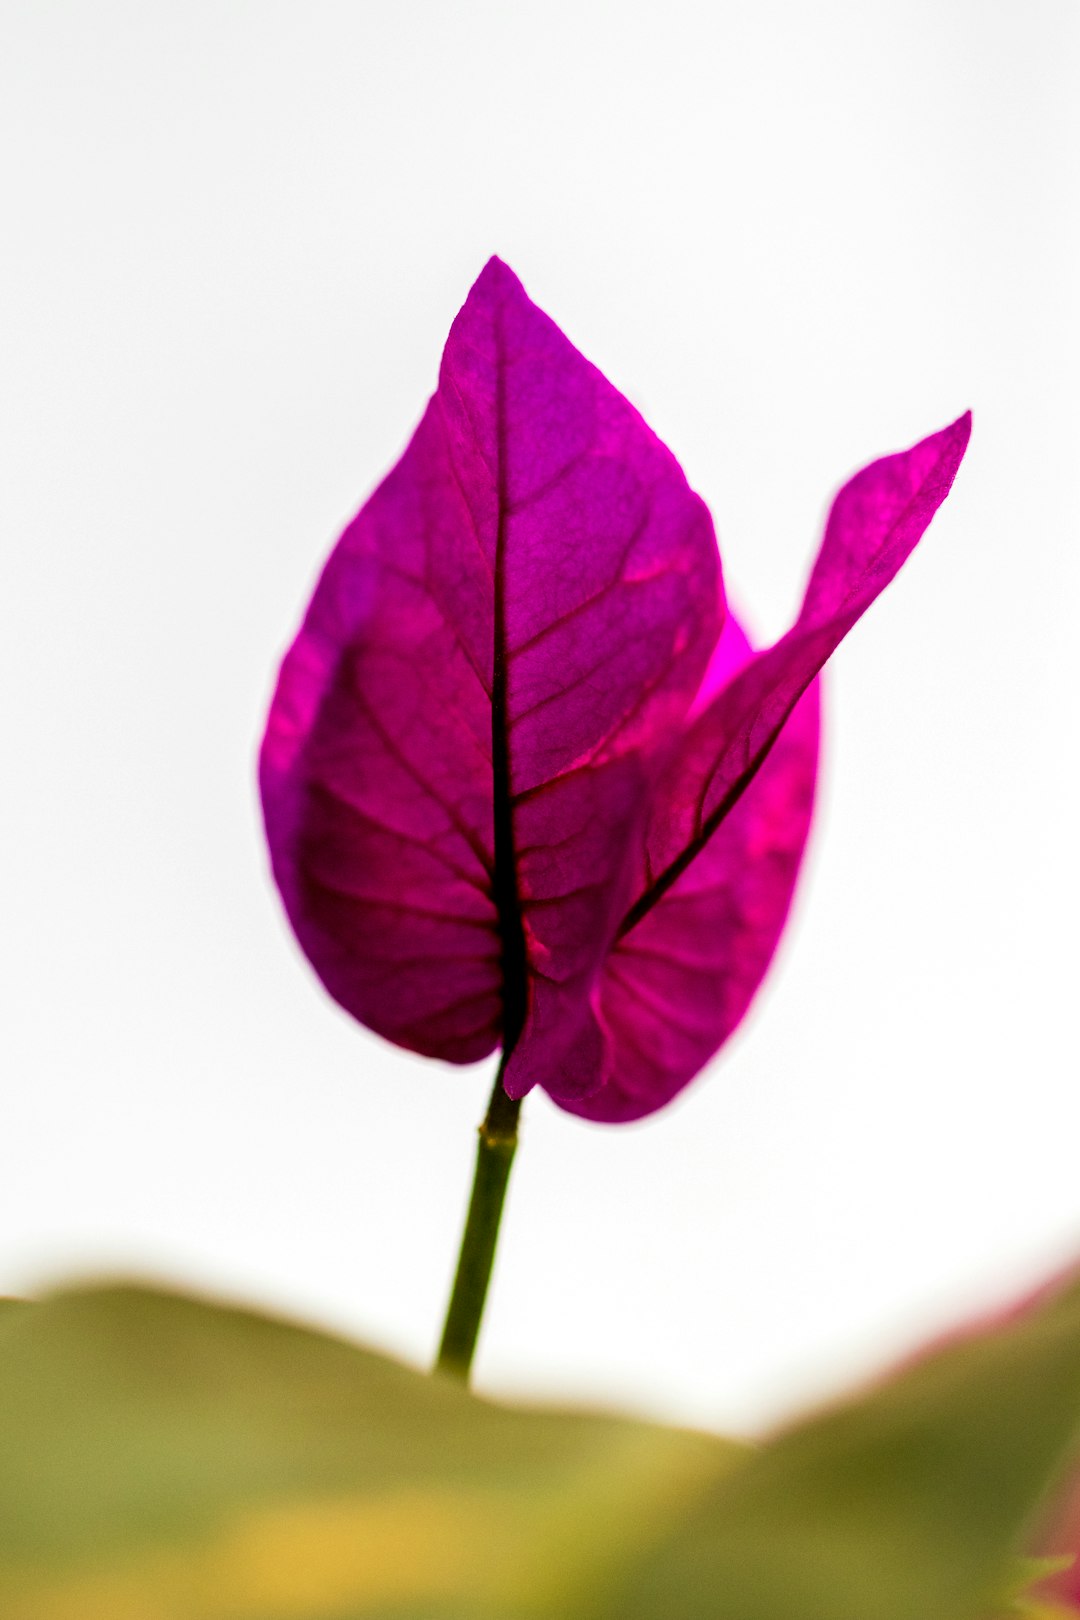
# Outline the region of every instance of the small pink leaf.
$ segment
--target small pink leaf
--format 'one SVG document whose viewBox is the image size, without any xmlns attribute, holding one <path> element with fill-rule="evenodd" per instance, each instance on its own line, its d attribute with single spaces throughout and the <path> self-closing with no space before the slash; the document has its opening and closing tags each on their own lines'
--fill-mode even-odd
<svg viewBox="0 0 1080 1620">
<path fill-rule="evenodd" d="M 816 776 L 819 722 L 817 686 L 814 682 L 799 702 L 753 782 L 677 883 L 630 932 L 616 940 L 604 964 L 598 994 L 600 1022 L 606 1034 L 605 1084 L 582 1098 L 556 1097 L 563 1107 L 594 1120 L 625 1123 L 664 1106 L 700 1071 L 742 1020 L 773 956 L 789 909 L 811 819 Z M 729 614 L 711 674 L 732 679 L 752 656 L 742 629 Z"/>
<path fill-rule="evenodd" d="M 774 646 L 758 654 L 710 700 L 689 732 L 676 771 L 668 780 L 664 809 L 652 817 L 648 854 L 654 879 L 634 907 L 642 916 L 673 881 L 728 812 L 764 760 L 798 698 L 857 621 L 895 575 L 915 546 L 950 489 L 970 437 L 971 413 L 906 452 L 881 459 L 861 471 L 841 491 L 834 502 L 801 609 L 793 628 Z"/>
</svg>

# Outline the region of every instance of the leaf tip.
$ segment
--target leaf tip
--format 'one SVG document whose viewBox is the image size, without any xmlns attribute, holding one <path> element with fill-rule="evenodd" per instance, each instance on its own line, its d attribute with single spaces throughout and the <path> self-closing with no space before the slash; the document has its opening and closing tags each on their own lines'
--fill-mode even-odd
<svg viewBox="0 0 1080 1620">
<path fill-rule="evenodd" d="M 941 448 L 941 458 L 947 481 L 946 488 L 950 487 L 967 451 L 972 429 L 972 413 L 970 408 L 934 437 Z"/>
<path fill-rule="evenodd" d="M 474 291 L 486 290 L 492 292 L 523 291 L 521 282 L 509 265 L 497 255 L 491 255 L 474 283 Z"/>
<path fill-rule="evenodd" d="M 955 421 L 947 431 L 954 436 L 957 444 L 961 451 L 965 450 L 970 439 L 973 421 L 972 412 L 969 408 Z"/>
</svg>

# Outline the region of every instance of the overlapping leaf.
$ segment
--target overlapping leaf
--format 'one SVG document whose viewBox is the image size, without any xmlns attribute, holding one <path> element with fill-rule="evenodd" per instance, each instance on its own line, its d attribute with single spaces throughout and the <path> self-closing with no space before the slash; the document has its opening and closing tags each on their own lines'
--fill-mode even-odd
<svg viewBox="0 0 1080 1620">
<path fill-rule="evenodd" d="M 906 451 L 868 466 L 837 497 L 797 623 L 775 646 L 750 656 L 735 625 L 723 640 L 719 562 L 710 519 L 673 459 L 625 400 L 530 301 L 509 269 L 493 259 L 472 290 L 447 339 L 437 390 L 403 458 L 339 540 L 281 672 L 261 756 L 261 784 L 275 875 L 300 942 L 332 995 L 372 1029 L 418 1052 L 466 1063 L 503 1044 L 505 1090 L 518 1099 L 539 1083 L 562 1105 L 606 1122 L 635 1118 L 665 1104 L 703 1065 L 738 1024 L 767 968 L 788 910 L 812 806 L 816 753 L 816 697 L 803 695 L 826 659 L 907 558 L 948 491 L 968 441 L 968 417 Z"/>
<path fill-rule="evenodd" d="M 787 914 L 809 824 L 816 771 L 818 721 L 816 692 L 807 690 L 823 664 L 908 558 L 952 484 L 970 436 L 970 415 L 908 450 L 872 463 L 847 484 L 836 497 L 796 624 L 774 647 L 752 655 L 730 618 L 690 718 L 652 795 L 637 892 L 612 944 L 596 991 L 608 1040 L 602 1066 L 582 1101 L 566 1104 L 591 1118 L 619 1122 L 649 1113 L 666 1102 L 694 1076 L 740 1022 L 767 969 Z"/>
<path fill-rule="evenodd" d="M 262 1317 L 146 1290 L 81 1291 L 6 1315 L 0 1323 L 0 1611 L 6 1620 L 543 1620 L 697 1620 L 997 1620 L 1026 1524 L 1073 1446 L 1080 1423 L 1080 1287 L 1075 1286 L 1026 1316 L 939 1351 L 875 1389 L 754 1449 L 610 1417 L 514 1410 L 475 1398 L 453 1381 L 427 1378 L 348 1344 Z"/>
<path fill-rule="evenodd" d="M 819 725 L 817 685 L 802 698 L 747 792 L 704 845 L 677 884 L 630 931 L 616 937 L 604 961 L 598 988 L 600 1020 L 607 1035 L 604 1084 L 579 1100 L 563 1104 L 583 1116 L 607 1122 L 631 1120 L 657 1110 L 697 1074 L 739 1024 L 764 977 L 787 917 L 810 823 L 816 779 Z M 729 615 L 711 671 L 717 679 L 734 679 L 752 655 L 738 623 Z M 649 853 L 651 821 L 643 841 L 642 893 L 656 876 Z M 671 816 L 672 799 L 656 795 L 652 821 Z M 693 802 L 688 790 L 677 802 Z"/>
<path fill-rule="evenodd" d="M 0 1614 L 8 1620 L 320 1620 L 344 1616 L 494 1620 L 575 1614 L 579 1595 L 631 1552 L 642 1532 L 672 1521 L 704 1483 L 741 1459 L 743 1448 L 708 1437 L 600 1415 L 514 1410 L 476 1399 L 455 1380 L 426 1377 L 355 1346 L 257 1315 L 148 1290 L 114 1288 L 59 1296 L 0 1321 Z"/>
</svg>

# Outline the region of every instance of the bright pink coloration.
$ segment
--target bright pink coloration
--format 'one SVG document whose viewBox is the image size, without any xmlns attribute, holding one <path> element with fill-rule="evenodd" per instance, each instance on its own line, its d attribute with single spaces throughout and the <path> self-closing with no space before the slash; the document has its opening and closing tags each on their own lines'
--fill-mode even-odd
<svg viewBox="0 0 1080 1620">
<path fill-rule="evenodd" d="M 580 1102 L 564 1104 L 583 1116 L 607 1122 L 625 1122 L 649 1113 L 666 1103 L 694 1077 L 741 1021 L 763 977 L 783 928 L 810 824 L 816 775 L 819 726 L 817 683 L 802 697 L 751 785 L 668 893 L 609 951 L 599 983 L 600 1016 L 609 1041 L 606 1083 Z M 689 728 L 684 745 L 659 784 L 642 849 L 641 890 L 662 867 L 676 806 L 688 817 L 700 788 L 690 777 L 694 737 L 708 729 L 704 714 Z M 751 659 L 747 640 L 735 620 L 729 615 L 709 678 L 731 680 Z"/>
<path fill-rule="evenodd" d="M 275 873 L 300 942 L 332 995 L 360 1020 L 402 1046 L 462 1063 L 485 1056 L 501 1039 L 505 967 L 508 1024 L 521 1026 L 527 990 L 531 1025 L 582 1035 L 569 1014 L 584 1006 L 624 897 L 624 847 L 645 806 L 648 743 L 677 726 L 701 679 L 720 624 L 719 564 L 711 520 L 671 456 L 626 402 L 527 298 L 511 271 L 494 259 L 480 277 L 450 332 L 435 396 L 403 458 L 343 535 L 320 581 L 300 635 L 285 659 L 264 742 L 260 778 Z"/>
<path fill-rule="evenodd" d="M 737 625 L 725 620 L 717 552 L 709 515 L 672 458 L 629 405 L 530 302 L 509 269 L 492 259 L 473 288 L 447 339 L 437 391 L 401 460 L 339 540 L 281 670 L 259 768 L 273 869 L 298 939 L 331 994 L 361 1021 L 401 1046 L 456 1062 L 474 1061 L 506 1042 L 505 1088 L 518 1097 L 540 1082 L 560 1104 L 597 1119 L 627 1120 L 659 1108 L 699 1070 L 739 1021 L 764 973 L 784 922 L 808 826 L 816 762 L 817 695 L 803 693 L 830 652 L 910 552 L 949 487 L 967 440 L 967 418 L 911 451 L 870 466 L 838 496 L 797 625 L 774 649 L 751 656 Z"/>
<path fill-rule="evenodd" d="M 817 699 L 806 689 L 838 643 L 903 564 L 947 493 L 969 440 L 970 416 L 906 452 L 880 460 L 859 473 L 837 496 L 796 624 L 774 647 L 751 656 L 730 620 L 673 757 L 654 790 L 635 899 L 605 964 L 598 994 L 608 1038 L 599 1082 L 573 1110 L 601 1120 L 622 1121 L 652 1112 L 685 1085 L 740 1022 L 773 954 L 788 909 L 809 823 L 816 766 Z"/>
</svg>

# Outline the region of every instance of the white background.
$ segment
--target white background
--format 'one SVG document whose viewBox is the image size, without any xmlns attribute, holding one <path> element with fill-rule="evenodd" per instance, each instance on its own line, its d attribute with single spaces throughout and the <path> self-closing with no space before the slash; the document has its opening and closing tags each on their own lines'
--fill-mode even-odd
<svg viewBox="0 0 1080 1620">
<path fill-rule="evenodd" d="M 975 409 L 975 438 L 953 494 L 910 565 L 833 661 L 822 803 L 794 921 L 767 989 L 738 1038 L 674 1108 L 636 1128 L 590 1128 L 531 1098 L 478 1369 L 482 1388 L 574 1395 L 744 1430 L 783 1416 L 1080 1252 L 1076 971 L 1077 286 L 1079 15 L 1072 0 L 863 3 L 245 3 L 9 4 L 0 9 L 0 458 L 2 787 L 0 1288 L 23 1292 L 74 1275 L 133 1270 L 267 1303 L 426 1362 L 436 1341 L 489 1073 L 428 1066 L 369 1037 L 327 1001 L 290 938 L 267 876 L 252 768 L 274 671 L 334 535 L 400 451 L 432 388 L 445 331 L 486 256 L 497 250 L 566 331 L 642 408 L 714 510 L 732 594 L 761 633 L 778 634 L 793 611 L 829 495 L 857 466 Z"/>
</svg>

